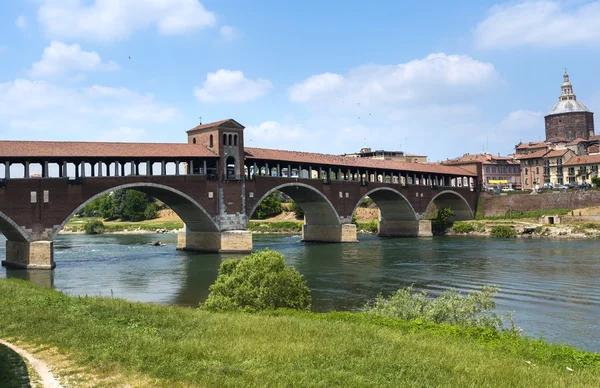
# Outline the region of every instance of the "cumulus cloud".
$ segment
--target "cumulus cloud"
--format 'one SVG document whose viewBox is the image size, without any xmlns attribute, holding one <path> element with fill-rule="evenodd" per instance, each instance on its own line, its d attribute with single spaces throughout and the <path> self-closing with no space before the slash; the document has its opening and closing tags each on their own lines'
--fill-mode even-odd
<svg viewBox="0 0 600 388">
<path fill-rule="evenodd" d="M 435 53 L 424 58 L 397 65 L 381 65 L 375 64 L 362 66 L 352 69 L 346 74 L 325 73 L 312 76 L 290 88 L 289 95 L 291 101 L 301 103 L 312 103 L 340 108 L 347 107 L 355 108 L 359 105 L 369 107 L 394 106 L 399 109 L 399 103 L 410 104 L 427 104 L 446 103 L 468 99 L 472 100 L 477 91 L 484 90 L 496 80 L 497 74 L 492 64 L 479 61 L 465 55 L 449 55 L 442 53 Z"/>
<path fill-rule="evenodd" d="M 600 40 L 600 1 L 595 1 L 587 3 L 575 2 L 543 1 L 532 1 L 495 5 L 488 12 L 488 16 L 478 24 L 474 32 L 474 37 L 476 45 L 481 48 L 506 48 L 522 46 L 561 47 L 574 44 L 598 44 Z"/>
<path fill-rule="evenodd" d="M 214 26 L 216 22 L 216 16 L 208 10 L 197 0 L 95 0 L 90 3 L 79 0 L 44 0 L 38 11 L 38 19 L 49 35 L 53 37 L 85 39 L 101 41 L 113 41 L 129 37 L 136 31 L 155 26 L 162 35 L 176 35 Z"/>
<path fill-rule="evenodd" d="M 72 71 L 111 71 L 118 70 L 119 66 L 113 61 L 103 62 L 97 52 L 93 51 L 83 51 L 79 44 L 68 45 L 58 41 L 52 41 L 49 46 L 45 48 L 40 61 L 34 63 L 30 71 L 30 75 L 35 78 L 59 75 Z"/>
<path fill-rule="evenodd" d="M 254 80 L 246 78 L 243 72 L 221 69 L 214 73 L 208 73 L 202 88 L 198 87 L 194 88 L 194 94 L 198 101 L 203 102 L 246 102 L 254 100 L 266 94 L 272 86 L 271 81 L 264 79 L 258 79 Z"/>
<path fill-rule="evenodd" d="M 15 24 L 16 26 L 21 29 L 25 29 L 27 27 L 28 23 L 28 21 L 26 17 L 22 15 L 21 15 L 16 19 Z"/>
<path fill-rule="evenodd" d="M 12 82 L 0 83 L 0 128 L 3 121 L 17 123 L 23 120 L 30 120 L 34 116 L 39 120 L 45 120 L 49 117 L 57 118 L 55 122 L 59 131 L 63 121 L 70 120 L 80 120 L 88 125 L 83 127 L 84 130 L 88 129 L 96 119 L 119 123 L 131 121 L 138 122 L 166 122 L 177 115 L 177 110 L 169 105 L 161 103 L 155 101 L 152 95 L 138 93 L 125 88 L 113 88 L 96 85 L 88 88 L 69 88 L 58 86 L 48 82 L 23 79 L 18 79 Z"/>
<path fill-rule="evenodd" d="M 225 25 L 226 26 L 222 26 L 219 30 L 219 34 L 221 39 L 226 42 L 231 42 L 239 38 L 240 34 L 238 30 L 234 27 Z"/>
</svg>

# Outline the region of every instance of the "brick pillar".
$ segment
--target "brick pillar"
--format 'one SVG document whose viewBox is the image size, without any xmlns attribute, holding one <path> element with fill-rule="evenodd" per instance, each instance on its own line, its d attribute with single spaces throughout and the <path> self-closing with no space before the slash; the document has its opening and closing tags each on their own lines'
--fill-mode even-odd
<svg viewBox="0 0 600 388">
<path fill-rule="evenodd" d="M 2 265 L 7 267 L 29 269 L 51 269 L 55 268 L 55 264 L 53 256 L 53 241 L 40 241 L 30 242 L 14 241 L 6 240 L 6 260 L 2 261 Z"/>
<path fill-rule="evenodd" d="M 186 230 L 177 234 L 178 241 L 177 246 L 178 250 L 205 252 L 234 253 L 250 253 L 252 250 L 252 233 L 245 230 L 237 230 L 218 232 L 197 232 Z"/>
<path fill-rule="evenodd" d="M 302 241 L 313 242 L 342 243 L 358 242 L 356 230 L 356 225 L 352 224 L 330 225 L 312 225 L 304 224 L 302 228 Z"/>
</svg>

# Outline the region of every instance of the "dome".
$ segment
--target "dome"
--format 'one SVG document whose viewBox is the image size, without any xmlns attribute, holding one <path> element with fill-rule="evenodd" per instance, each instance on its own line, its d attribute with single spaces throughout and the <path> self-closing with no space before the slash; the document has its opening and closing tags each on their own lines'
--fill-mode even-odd
<svg viewBox="0 0 600 388">
<path fill-rule="evenodd" d="M 576 100 L 561 100 L 551 109 L 548 115 L 568 113 L 575 112 L 589 112 L 589 109 L 582 103 Z"/>
<path fill-rule="evenodd" d="M 590 112 L 588 108 L 582 103 L 578 101 L 575 94 L 573 90 L 572 84 L 570 83 L 569 76 L 565 68 L 565 72 L 563 76 L 563 82 L 561 86 L 561 94 L 559 97 L 559 101 L 550 111 L 548 115 L 560 114 L 576 112 Z"/>
</svg>

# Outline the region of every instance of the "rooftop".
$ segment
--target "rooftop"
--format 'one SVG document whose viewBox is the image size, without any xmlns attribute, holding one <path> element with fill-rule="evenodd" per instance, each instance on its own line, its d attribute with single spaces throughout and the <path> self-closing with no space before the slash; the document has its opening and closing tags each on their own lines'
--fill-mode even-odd
<svg viewBox="0 0 600 388">
<path fill-rule="evenodd" d="M 600 154 L 596 154 L 596 155 L 575 156 L 565 163 L 562 165 L 571 166 L 575 165 L 596 164 L 600 164 Z"/>
<path fill-rule="evenodd" d="M 560 114 L 576 112 L 589 112 L 589 109 L 583 104 L 576 99 L 576 94 L 574 93 L 572 85 L 569 80 L 569 74 L 565 71 L 563 78 L 563 82 L 561 86 L 561 94 L 559 97 L 559 102 L 552 107 L 548 115 Z"/>
</svg>

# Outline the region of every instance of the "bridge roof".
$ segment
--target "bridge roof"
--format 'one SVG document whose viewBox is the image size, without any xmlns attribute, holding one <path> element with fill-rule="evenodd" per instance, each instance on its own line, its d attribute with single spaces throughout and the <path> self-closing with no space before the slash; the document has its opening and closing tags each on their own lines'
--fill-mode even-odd
<svg viewBox="0 0 600 388">
<path fill-rule="evenodd" d="M 112 158 L 137 158 L 146 157 L 150 158 L 205 157 L 219 157 L 216 153 L 204 146 L 196 144 L 179 143 L 135 143 L 113 142 L 89 142 L 33 141 L 0 141 L 0 158 Z"/>
<path fill-rule="evenodd" d="M 349 157 L 325 154 L 267 149 L 245 147 L 247 159 L 267 160 L 298 163 L 304 164 L 325 165 L 347 167 L 355 167 L 386 170 L 419 172 L 424 173 L 435 173 L 466 176 L 475 176 L 477 175 L 457 166 L 445 166 L 438 164 L 433 164 L 415 163 L 387 160 L 353 157 Z"/>
</svg>

